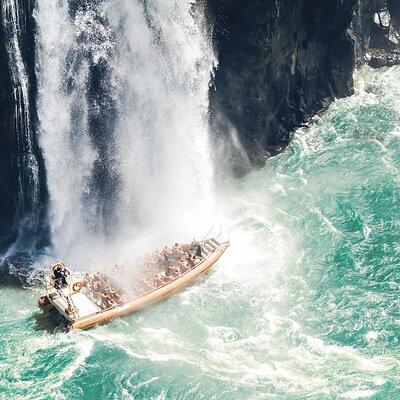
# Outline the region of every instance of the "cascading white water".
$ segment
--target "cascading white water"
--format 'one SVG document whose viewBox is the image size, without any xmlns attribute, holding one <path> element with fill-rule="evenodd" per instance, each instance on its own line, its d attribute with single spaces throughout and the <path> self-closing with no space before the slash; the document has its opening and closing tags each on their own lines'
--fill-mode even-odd
<svg viewBox="0 0 400 400">
<path fill-rule="evenodd" d="M 44 154 L 50 198 L 52 236 L 56 253 L 68 261 L 78 263 L 82 260 L 114 259 L 128 254 L 133 241 L 144 233 L 155 242 L 194 234 L 198 230 L 203 232 L 209 223 L 204 214 L 212 204 L 212 168 L 209 154 L 207 117 L 209 81 L 215 59 L 200 12 L 192 0 L 110 1 L 104 0 L 92 5 L 65 0 L 41 0 L 36 7 L 37 37 L 38 112 L 40 123 L 40 142 Z"/>
<path fill-rule="evenodd" d="M 130 5 L 125 1 L 125 27 L 121 38 L 124 43 L 118 64 L 120 81 L 127 89 L 124 93 L 122 116 L 119 131 L 118 151 L 122 176 L 124 194 L 121 198 L 121 218 L 136 219 L 142 224 L 146 220 L 159 229 L 177 226 L 179 222 L 184 221 L 184 227 L 193 233 L 194 229 L 185 223 L 194 224 L 200 222 L 194 216 L 201 212 L 200 206 L 210 198 L 211 167 L 206 116 L 208 105 L 208 88 L 213 60 L 212 50 L 202 28 L 200 15 L 192 15 L 193 1 L 184 0 L 167 2 L 157 0 L 146 3 L 145 14 L 141 2 Z"/>
<path fill-rule="evenodd" d="M 20 235 L 19 237 L 22 241 L 21 233 L 28 224 L 31 236 L 36 234 L 35 227 L 39 220 L 39 204 L 40 200 L 39 167 L 37 159 L 34 152 L 34 134 L 31 123 L 30 116 L 29 81 L 27 70 L 22 54 L 19 38 L 22 33 L 26 20 L 26 16 L 19 0 L 4 0 L 1 5 L 1 11 L 3 22 L 5 28 L 7 52 L 10 59 L 11 76 L 15 108 L 15 131 L 17 136 L 18 156 L 17 160 L 18 174 L 17 216 L 20 220 Z M 12 253 L 14 245 L 8 252 Z M 15 245 L 19 245 L 17 240 Z"/>
</svg>

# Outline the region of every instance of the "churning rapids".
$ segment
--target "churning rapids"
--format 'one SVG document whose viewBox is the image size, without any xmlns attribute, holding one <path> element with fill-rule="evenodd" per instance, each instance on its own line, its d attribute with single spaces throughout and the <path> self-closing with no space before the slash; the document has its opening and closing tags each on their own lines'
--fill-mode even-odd
<svg viewBox="0 0 400 400">
<path fill-rule="evenodd" d="M 293 141 L 284 153 L 268 161 L 266 167 L 240 180 L 214 187 L 206 118 L 208 83 L 215 59 L 200 17 L 191 11 L 191 1 L 152 2 L 118 1 L 111 7 L 99 1 L 95 9 L 69 8 L 67 1 L 40 1 L 36 10 L 38 54 L 40 140 L 46 164 L 51 206 L 51 225 L 54 247 L 34 268 L 33 276 L 43 263 L 56 255 L 78 268 L 126 259 L 130 253 L 155 243 L 195 234 L 198 229 L 206 231 L 214 218 L 230 228 L 231 248 L 212 273 L 190 288 L 145 311 L 86 332 L 50 333 L 36 330 L 35 315 L 36 286 L 21 289 L 2 286 L 0 302 L 0 398 L 41 399 L 337 399 L 396 399 L 400 398 L 399 287 L 398 257 L 400 238 L 399 214 L 400 122 L 400 68 L 374 71 L 365 68 L 356 73 L 356 95 L 336 102 L 323 115 L 294 134 Z M 144 241 L 135 240 L 139 232 Z"/>
</svg>

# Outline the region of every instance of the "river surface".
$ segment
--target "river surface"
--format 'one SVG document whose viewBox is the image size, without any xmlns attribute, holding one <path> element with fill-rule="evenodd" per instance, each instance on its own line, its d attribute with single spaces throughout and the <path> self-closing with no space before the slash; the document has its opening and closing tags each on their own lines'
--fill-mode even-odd
<svg viewBox="0 0 400 400">
<path fill-rule="evenodd" d="M 218 215 L 230 229 L 231 248 L 212 271 L 191 287 L 144 311 L 85 332 L 53 333 L 37 330 L 35 321 L 37 288 L 1 287 L 0 310 L 0 399 L 7 399 L 287 399 L 400 399 L 400 303 L 399 299 L 400 187 L 400 68 L 373 71 L 364 69 L 356 73 L 356 95 L 336 101 L 325 113 L 295 133 L 292 143 L 284 153 L 269 160 L 264 168 L 238 181 L 226 182 L 217 191 Z"/>
</svg>

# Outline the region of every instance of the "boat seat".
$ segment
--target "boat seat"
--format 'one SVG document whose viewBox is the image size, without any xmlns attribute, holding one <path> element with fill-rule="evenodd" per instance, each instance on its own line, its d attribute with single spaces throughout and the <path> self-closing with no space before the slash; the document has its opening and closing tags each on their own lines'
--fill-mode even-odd
<svg viewBox="0 0 400 400">
<path fill-rule="evenodd" d="M 205 254 L 203 255 L 208 256 L 210 253 L 208 249 L 204 248 L 204 245 L 202 248 L 202 254 Z"/>
<path fill-rule="evenodd" d="M 214 251 L 214 250 L 210 245 L 206 244 L 204 244 L 203 248 L 207 249 L 209 253 L 215 252 Z"/>
<path fill-rule="evenodd" d="M 202 253 L 210 254 L 208 253 L 210 253 L 209 249 L 205 246 L 204 247 L 204 243 L 201 247 L 202 249 Z"/>
<path fill-rule="evenodd" d="M 215 245 L 215 243 L 210 240 L 207 240 L 206 243 L 215 250 L 215 249 L 219 246 Z"/>
<path fill-rule="evenodd" d="M 210 241 L 212 241 L 217 247 L 221 245 L 215 238 L 211 238 Z"/>
</svg>

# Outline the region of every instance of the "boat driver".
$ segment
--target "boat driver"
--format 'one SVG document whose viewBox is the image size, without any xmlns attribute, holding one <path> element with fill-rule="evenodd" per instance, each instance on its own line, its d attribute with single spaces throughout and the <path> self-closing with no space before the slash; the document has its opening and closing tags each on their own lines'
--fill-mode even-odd
<svg viewBox="0 0 400 400">
<path fill-rule="evenodd" d="M 66 286 L 67 284 L 66 277 L 68 273 L 65 267 L 61 264 L 57 264 L 54 268 L 53 270 L 53 274 L 56 281 L 55 285 L 56 285 L 59 287 Z"/>
</svg>

